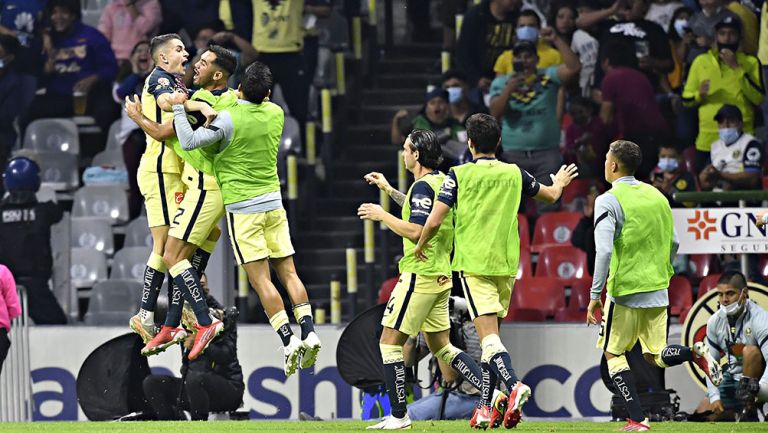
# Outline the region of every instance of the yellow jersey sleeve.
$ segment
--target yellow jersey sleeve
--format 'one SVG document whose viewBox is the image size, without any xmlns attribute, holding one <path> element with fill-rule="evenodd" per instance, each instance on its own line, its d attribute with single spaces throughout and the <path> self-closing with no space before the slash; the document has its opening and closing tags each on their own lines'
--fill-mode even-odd
<svg viewBox="0 0 768 433">
<path fill-rule="evenodd" d="M 143 114 L 150 120 L 160 123 L 173 120 L 173 112 L 163 112 L 157 104 L 157 100 L 163 93 L 173 93 L 179 89 L 176 83 L 176 79 L 173 75 L 156 67 L 145 81 L 141 97 L 142 109 Z M 181 173 L 183 165 L 181 158 L 176 154 L 170 142 L 160 142 L 146 134 L 146 150 L 142 156 L 138 170 L 148 172 Z"/>
</svg>

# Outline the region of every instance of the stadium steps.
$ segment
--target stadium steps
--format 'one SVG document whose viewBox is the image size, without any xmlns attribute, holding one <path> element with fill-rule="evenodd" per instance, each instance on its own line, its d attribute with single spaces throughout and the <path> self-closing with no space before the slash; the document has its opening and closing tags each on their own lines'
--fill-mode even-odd
<svg viewBox="0 0 768 433">
<path fill-rule="evenodd" d="M 398 75 L 404 73 L 416 73 L 433 74 L 439 71 L 439 54 L 437 58 L 405 57 L 401 57 L 385 58 L 377 67 L 377 72 L 381 74 L 390 75 Z"/>
<path fill-rule="evenodd" d="M 407 110 L 410 113 L 418 112 L 421 108 L 422 104 L 405 105 L 401 104 L 393 104 L 389 105 L 368 105 L 363 107 L 361 120 L 366 123 L 375 124 L 388 124 L 391 122 L 392 118 L 397 111 L 401 109 Z"/>
<path fill-rule="evenodd" d="M 365 102 L 366 101 L 375 101 L 379 104 L 383 104 L 400 105 L 404 104 L 411 105 L 419 104 L 423 103 L 424 95 L 417 92 L 414 92 L 410 89 L 370 89 L 363 92 Z"/>
<path fill-rule="evenodd" d="M 344 140 L 348 146 L 355 146 L 382 145 L 390 143 L 391 139 L 390 132 L 391 134 L 390 117 L 390 122 L 374 124 L 367 124 L 354 123 L 348 126 L 346 135 Z M 354 157 L 358 159 L 359 155 L 352 155 Z"/>
</svg>

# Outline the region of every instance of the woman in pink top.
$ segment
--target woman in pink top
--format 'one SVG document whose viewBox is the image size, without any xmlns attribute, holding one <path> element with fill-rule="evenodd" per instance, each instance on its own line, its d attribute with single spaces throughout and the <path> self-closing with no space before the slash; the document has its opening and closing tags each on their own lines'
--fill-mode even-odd
<svg viewBox="0 0 768 433">
<path fill-rule="evenodd" d="M 158 0 L 113 0 L 104 10 L 99 21 L 98 30 L 105 35 L 110 42 L 116 57 L 120 62 L 129 60 L 133 48 L 139 41 L 148 40 L 157 33 L 162 19 L 161 8 Z"/>
<path fill-rule="evenodd" d="M 5 265 L 0 265 L 0 373 L 2 370 L 2 366 L 9 350 L 11 344 L 8 335 L 10 328 L 11 321 L 20 315 L 21 311 L 20 305 L 16 291 L 16 286 L 14 278 L 9 269 Z"/>
</svg>

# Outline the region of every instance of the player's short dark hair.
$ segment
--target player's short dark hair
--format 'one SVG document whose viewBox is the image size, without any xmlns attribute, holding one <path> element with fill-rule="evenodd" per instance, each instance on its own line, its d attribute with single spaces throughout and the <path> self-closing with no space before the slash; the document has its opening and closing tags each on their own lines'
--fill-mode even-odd
<svg viewBox="0 0 768 433">
<path fill-rule="evenodd" d="M 639 146 L 635 143 L 627 140 L 616 140 L 610 144 L 609 148 L 614 157 L 627 174 L 634 175 L 634 174 L 642 162 L 642 153 Z"/>
<path fill-rule="evenodd" d="M 241 83 L 241 88 L 244 98 L 253 103 L 261 103 L 268 95 L 273 85 L 273 77 L 271 71 L 267 65 L 258 61 L 255 61 L 245 69 Z"/>
<path fill-rule="evenodd" d="M 738 290 L 740 290 L 747 287 L 747 282 L 745 276 L 741 272 L 734 270 L 730 270 L 722 273 L 718 281 L 718 285 L 723 284 L 729 285 Z"/>
<path fill-rule="evenodd" d="M 81 20 L 82 16 L 81 7 L 81 0 L 49 0 L 46 6 L 46 14 L 45 18 L 49 19 L 55 7 L 59 7 L 68 10 L 72 14 L 76 16 L 76 20 Z"/>
<path fill-rule="evenodd" d="M 478 113 L 469 117 L 466 122 L 467 133 L 468 137 L 474 145 L 477 152 L 486 154 L 495 153 L 498 146 L 501 135 L 501 129 L 496 119 L 492 116 L 482 113 Z"/>
<path fill-rule="evenodd" d="M 20 48 L 20 44 L 18 40 L 14 37 L 3 33 L 0 37 L 0 44 L 7 55 L 13 55 L 15 56 L 18 52 Z"/>
<path fill-rule="evenodd" d="M 539 28 L 543 27 L 542 26 L 541 18 L 535 11 L 528 9 L 521 11 L 518 16 L 518 23 L 520 18 L 525 17 L 531 17 L 535 19 Z"/>
<path fill-rule="evenodd" d="M 157 52 L 169 42 L 173 40 L 181 40 L 181 38 L 178 34 L 174 33 L 167 33 L 169 34 L 158 35 L 154 37 L 150 40 L 150 54 L 153 60 L 157 60 L 156 57 Z"/>
<path fill-rule="evenodd" d="M 435 169 L 439 166 L 442 161 L 442 149 L 440 145 L 436 134 L 432 130 L 414 129 L 408 136 L 411 142 L 411 150 L 419 152 L 418 162 L 426 168 Z"/>
<path fill-rule="evenodd" d="M 216 58 L 214 62 L 221 70 L 227 74 L 227 77 L 233 74 L 237 66 L 237 59 L 233 52 L 219 45 L 211 45 L 206 49 L 216 55 Z"/>
</svg>

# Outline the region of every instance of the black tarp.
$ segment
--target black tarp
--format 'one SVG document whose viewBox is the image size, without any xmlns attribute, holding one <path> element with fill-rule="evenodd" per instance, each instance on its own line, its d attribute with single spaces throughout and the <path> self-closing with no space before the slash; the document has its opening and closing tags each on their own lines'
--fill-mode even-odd
<svg viewBox="0 0 768 433">
<path fill-rule="evenodd" d="M 336 357 L 337 367 L 342 378 L 350 385 L 361 389 L 365 389 L 383 384 L 384 380 L 379 342 L 382 331 L 381 321 L 386 304 L 380 304 L 365 311 L 354 318 L 343 331 L 337 345 Z"/>
<path fill-rule="evenodd" d="M 78 401 L 85 415 L 92 421 L 112 420 L 118 417 L 145 409 L 142 385 L 143 379 L 150 374 L 150 369 L 146 358 L 139 353 L 144 344 L 138 334 L 128 333 L 108 341 L 97 348 L 86 358 L 79 371 L 76 385 Z"/>
</svg>

